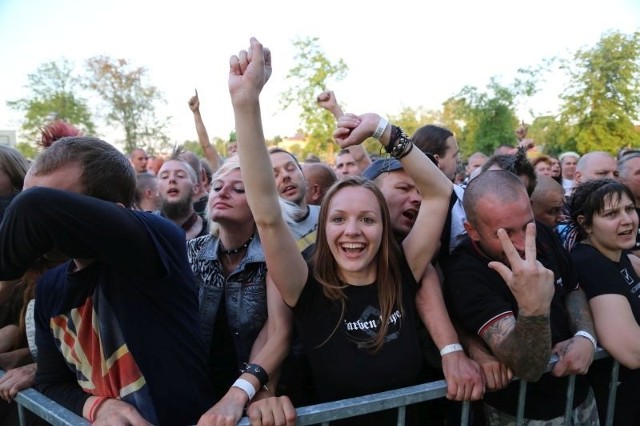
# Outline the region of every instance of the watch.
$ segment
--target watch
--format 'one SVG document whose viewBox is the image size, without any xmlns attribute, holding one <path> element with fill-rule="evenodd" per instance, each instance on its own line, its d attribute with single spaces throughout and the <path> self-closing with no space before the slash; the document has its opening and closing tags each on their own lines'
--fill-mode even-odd
<svg viewBox="0 0 640 426">
<path fill-rule="evenodd" d="M 267 385 L 269 381 L 269 376 L 265 369 L 260 366 L 261 365 L 250 363 L 243 363 L 242 367 L 240 371 L 242 373 L 246 373 L 250 374 L 254 376 L 259 380 L 260 386 L 266 390 L 268 390 Z"/>
</svg>

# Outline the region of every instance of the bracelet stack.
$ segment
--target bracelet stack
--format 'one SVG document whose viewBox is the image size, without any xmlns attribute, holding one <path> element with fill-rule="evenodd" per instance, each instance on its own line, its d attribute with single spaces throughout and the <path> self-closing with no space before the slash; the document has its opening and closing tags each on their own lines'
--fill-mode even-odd
<svg viewBox="0 0 640 426">
<path fill-rule="evenodd" d="M 409 137 L 403 132 L 401 128 L 396 126 L 392 125 L 391 130 L 391 137 L 389 143 L 385 147 L 385 151 L 391 155 L 394 158 L 398 160 L 404 157 L 410 153 L 413 148 L 413 143 Z"/>
</svg>

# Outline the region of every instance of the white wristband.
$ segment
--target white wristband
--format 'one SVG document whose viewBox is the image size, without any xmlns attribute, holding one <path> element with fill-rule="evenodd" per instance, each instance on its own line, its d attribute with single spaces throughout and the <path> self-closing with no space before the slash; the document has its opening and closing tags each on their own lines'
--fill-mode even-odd
<svg viewBox="0 0 640 426">
<path fill-rule="evenodd" d="M 440 355 L 443 356 L 453 352 L 463 351 L 463 347 L 458 343 L 453 343 L 455 344 L 451 344 L 447 345 L 440 350 Z"/>
<path fill-rule="evenodd" d="M 377 140 L 379 140 L 382 135 L 388 124 L 388 120 L 386 118 L 382 117 L 381 117 L 377 127 L 372 137 L 373 138 Z"/>
<path fill-rule="evenodd" d="M 589 340 L 590 340 L 594 347 L 594 351 L 597 350 L 597 343 L 595 339 L 589 332 L 582 330 L 581 330 L 577 332 L 576 331 L 575 336 L 581 336 L 586 338 Z"/>
<path fill-rule="evenodd" d="M 248 381 L 244 379 L 240 378 L 233 383 L 232 387 L 236 387 L 242 389 L 247 395 L 250 401 L 252 400 L 256 393 L 256 391 L 253 385 Z"/>
</svg>

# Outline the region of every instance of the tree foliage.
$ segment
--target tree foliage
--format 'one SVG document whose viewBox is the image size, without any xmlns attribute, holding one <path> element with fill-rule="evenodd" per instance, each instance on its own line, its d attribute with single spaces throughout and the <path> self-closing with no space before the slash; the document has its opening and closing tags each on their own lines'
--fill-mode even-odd
<svg viewBox="0 0 640 426">
<path fill-rule="evenodd" d="M 168 147 L 169 141 L 166 131 L 170 118 L 157 119 L 155 103 L 165 102 L 158 88 L 146 82 L 147 70 L 143 67 L 134 67 L 124 59 L 115 59 L 105 56 L 97 56 L 87 60 L 86 64 L 89 75 L 86 81 L 86 86 L 97 93 L 103 101 L 106 107 L 106 123 L 124 129 L 125 152 L 129 153 L 136 147 L 142 147 L 151 152 Z"/>
<path fill-rule="evenodd" d="M 21 126 L 23 134 L 23 144 L 33 144 L 39 137 L 40 129 L 53 119 L 59 119 L 71 123 L 80 129 L 86 134 L 93 134 L 96 128 L 86 101 L 79 95 L 81 88 L 79 77 L 74 74 L 74 64 L 65 58 L 60 60 L 44 63 L 37 68 L 35 72 L 27 76 L 28 83 L 27 87 L 30 91 L 29 97 L 7 102 L 8 107 L 24 113 L 24 119 Z"/>
<path fill-rule="evenodd" d="M 291 81 L 289 89 L 282 93 L 280 102 L 284 110 L 295 104 L 301 109 L 299 116 L 303 131 L 307 139 L 307 143 L 301 150 L 304 154 L 313 153 L 327 153 L 330 157 L 334 147 L 332 136 L 335 125 L 335 120 L 331 113 L 317 106 L 316 99 L 317 95 L 327 89 L 329 82 L 342 80 L 346 74 L 348 67 L 341 58 L 333 64 L 321 49 L 317 37 L 294 39 L 293 44 L 296 50 L 294 67 L 289 70 L 286 79 Z"/>
<path fill-rule="evenodd" d="M 570 76 L 570 84 L 560 97 L 564 101 L 561 113 L 561 121 L 569 129 L 567 142 L 574 145 L 580 153 L 595 150 L 603 150 L 615 154 L 620 147 L 640 146 L 640 134 L 635 130 L 634 121 L 638 119 L 640 103 L 640 32 L 627 35 L 617 32 L 611 32 L 604 35 L 593 48 L 578 50 L 575 54 L 572 62 L 566 61 L 564 65 Z"/>
</svg>

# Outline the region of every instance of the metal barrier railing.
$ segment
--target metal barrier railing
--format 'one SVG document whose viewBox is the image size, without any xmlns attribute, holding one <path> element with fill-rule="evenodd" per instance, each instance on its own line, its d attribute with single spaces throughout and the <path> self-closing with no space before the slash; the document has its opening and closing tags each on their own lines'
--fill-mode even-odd
<svg viewBox="0 0 640 426">
<path fill-rule="evenodd" d="M 296 409 L 298 425 L 322 424 L 326 425 L 335 420 L 392 409 L 398 409 L 398 425 L 404 425 L 406 407 L 413 404 L 445 397 L 447 388 L 445 380 L 440 380 L 409 387 L 326 403 L 303 407 Z M 20 426 L 26 426 L 25 409 L 32 412 L 54 426 L 88 426 L 90 423 L 35 390 L 30 388 L 19 392 L 15 399 L 19 406 Z M 575 383 L 575 376 L 571 376 L 567 392 L 567 403 L 565 413 L 565 424 L 570 424 L 570 420 Z M 616 392 L 616 386 L 610 386 L 607 414 L 605 426 L 612 426 L 613 420 Z M 517 418 L 517 425 L 523 425 L 524 404 L 526 393 L 526 382 L 521 381 Z M 461 426 L 468 426 L 470 404 L 466 402 L 462 404 Z M 611 376 L 611 383 L 616 383 L 618 379 L 619 363 L 614 361 Z M 608 353 L 600 348 L 595 353 L 594 360 L 610 357 Z M 249 417 L 244 417 L 239 421 L 238 426 L 245 426 L 250 425 Z M 558 357 L 552 356 L 546 371 L 551 370 L 557 361 Z M 5 374 L 0 370 L 0 378 Z"/>
</svg>

